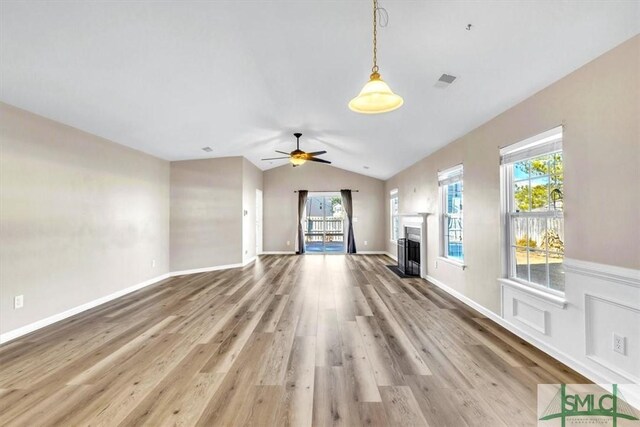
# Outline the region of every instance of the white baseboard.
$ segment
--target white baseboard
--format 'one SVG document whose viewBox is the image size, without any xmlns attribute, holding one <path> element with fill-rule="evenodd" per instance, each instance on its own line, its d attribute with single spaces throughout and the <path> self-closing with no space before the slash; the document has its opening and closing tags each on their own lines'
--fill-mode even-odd
<svg viewBox="0 0 640 427">
<path fill-rule="evenodd" d="M 60 321 L 113 300 L 171 277 L 235 268 L 239 268 L 249 264 L 257 259 L 255 256 L 241 263 L 217 266 L 195 269 L 171 272 L 164 274 L 110 294 L 57 314 L 48 317 L 5 333 L 0 334 L 0 344 L 2 344 Z"/>
<path fill-rule="evenodd" d="M 261 255 L 293 255 L 297 253 L 294 251 L 265 251 L 260 254 Z M 354 255 L 373 255 L 388 254 L 386 251 L 359 251 Z"/>
<path fill-rule="evenodd" d="M 242 263 L 238 263 L 223 265 L 214 266 L 194 269 L 184 270 L 171 272 L 170 275 L 172 277 L 186 275 L 208 272 L 230 269 L 235 268 L 239 268 L 243 267 L 256 260 L 255 256 L 247 260 Z"/>
<path fill-rule="evenodd" d="M 425 279 L 432 283 L 462 302 L 484 315 L 493 321 L 552 357 L 566 365 L 595 383 L 606 384 L 615 382 L 602 373 L 593 370 L 574 358 L 559 350 L 539 340 L 517 326 L 509 322 L 492 311 L 475 302 L 449 286 L 428 275 Z"/>
<path fill-rule="evenodd" d="M 440 281 L 429 275 L 424 278 L 454 297 L 497 323 L 504 320 L 497 314 L 472 300 L 461 293 L 450 287 L 446 285 Z"/>
<path fill-rule="evenodd" d="M 2 344 L 42 328 L 65 319 L 108 302 L 168 278 L 172 275 L 169 273 L 164 274 L 110 294 L 54 315 L 45 318 L 5 333 L 0 335 L 0 344 Z"/>
<path fill-rule="evenodd" d="M 397 256 L 389 252 L 385 252 L 385 254 L 395 261 L 397 262 Z"/>
</svg>

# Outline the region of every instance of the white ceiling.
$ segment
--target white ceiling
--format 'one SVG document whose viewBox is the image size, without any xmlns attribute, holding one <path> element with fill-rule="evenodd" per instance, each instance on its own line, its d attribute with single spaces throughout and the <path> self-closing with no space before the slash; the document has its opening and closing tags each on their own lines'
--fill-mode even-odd
<svg viewBox="0 0 640 427">
<path fill-rule="evenodd" d="M 1 100 L 52 119 L 168 160 L 243 155 L 265 170 L 285 162 L 260 162 L 261 157 L 272 157 L 274 150 L 290 151 L 294 145 L 293 131 L 303 131 L 302 148 L 308 151 L 326 149 L 335 166 L 380 178 L 388 177 L 481 124 L 634 35 L 640 32 L 640 1 L 417 1 L 379 0 L 389 13 L 389 25 L 379 30 L 379 62 L 383 78 L 406 100 L 402 109 L 379 116 L 360 116 L 346 107 L 367 80 L 371 65 L 371 5 L 369 1 L 271 1 L 235 1 L 1 2 Z M 459 77 L 447 90 L 433 87 L 442 72 Z M 202 152 L 204 146 L 212 146 L 213 153 Z"/>
</svg>

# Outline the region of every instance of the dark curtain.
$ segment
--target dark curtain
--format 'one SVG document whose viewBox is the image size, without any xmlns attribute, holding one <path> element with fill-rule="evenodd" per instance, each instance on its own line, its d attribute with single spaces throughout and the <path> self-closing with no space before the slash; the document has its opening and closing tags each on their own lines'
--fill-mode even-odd
<svg viewBox="0 0 640 427">
<path fill-rule="evenodd" d="M 303 224 L 304 220 L 306 203 L 308 194 L 308 190 L 299 190 L 298 193 L 298 249 L 298 254 L 305 254 L 304 229 Z"/>
<path fill-rule="evenodd" d="M 350 254 L 356 254 L 356 246 L 353 229 L 352 220 L 353 215 L 352 198 L 352 194 L 351 190 L 340 190 L 344 210 L 347 216 L 348 223 L 347 230 L 346 252 Z"/>
</svg>

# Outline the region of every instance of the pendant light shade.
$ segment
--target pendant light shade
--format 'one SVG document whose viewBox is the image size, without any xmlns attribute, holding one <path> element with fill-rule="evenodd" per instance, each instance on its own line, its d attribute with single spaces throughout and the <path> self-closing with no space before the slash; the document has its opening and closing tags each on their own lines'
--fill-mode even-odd
<svg viewBox="0 0 640 427">
<path fill-rule="evenodd" d="M 375 114 L 389 112 L 397 109 L 403 105 L 403 98 L 392 91 L 387 83 L 381 79 L 377 62 L 377 17 L 379 10 L 385 11 L 382 9 L 378 9 L 378 0 L 373 0 L 373 65 L 370 79 L 365 85 L 358 95 L 350 101 L 348 105 L 351 110 L 358 113 L 367 114 Z"/>
<path fill-rule="evenodd" d="M 388 112 L 395 110 L 403 105 L 403 98 L 397 94 L 393 93 L 388 84 L 381 79 L 378 73 L 371 74 L 369 82 L 367 82 L 357 97 L 353 98 L 348 105 L 352 111 L 365 114 L 374 114 Z"/>
</svg>

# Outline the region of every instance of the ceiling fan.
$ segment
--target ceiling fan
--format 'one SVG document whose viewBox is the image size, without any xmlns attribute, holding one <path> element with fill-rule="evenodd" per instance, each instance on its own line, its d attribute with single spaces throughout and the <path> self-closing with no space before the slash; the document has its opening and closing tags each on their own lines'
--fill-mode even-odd
<svg viewBox="0 0 640 427">
<path fill-rule="evenodd" d="M 299 145 L 299 140 L 302 135 L 301 133 L 293 133 L 297 140 L 296 149 L 289 153 L 287 153 L 282 151 L 274 150 L 278 153 L 286 155 L 285 157 L 267 158 L 261 160 L 272 160 L 289 159 L 293 166 L 294 167 L 304 164 L 307 161 L 319 162 L 321 163 L 330 164 L 332 162 L 322 159 L 315 157 L 326 153 L 326 151 L 306 152 L 300 150 Z"/>
</svg>

